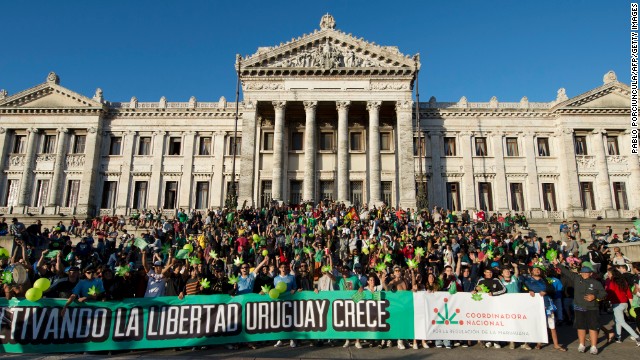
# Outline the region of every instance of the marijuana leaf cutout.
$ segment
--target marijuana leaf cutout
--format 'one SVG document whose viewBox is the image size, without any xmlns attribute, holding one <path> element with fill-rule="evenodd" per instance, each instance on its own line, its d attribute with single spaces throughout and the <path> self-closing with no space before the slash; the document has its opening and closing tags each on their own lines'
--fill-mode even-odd
<svg viewBox="0 0 640 360">
<path fill-rule="evenodd" d="M 303 249 L 304 253 L 307 254 L 311 254 L 312 250 L 313 249 L 309 246 L 305 246 Z"/>
<path fill-rule="evenodd" d="M 378 263 L 377 265 L 376 263 L 375 270 L 377 272 L 384 272 L 386 269 L 386 265 L 383 263 Z"/>
<path fill-rule="evenodd" d="M 553 249 L 551 249 L 546 252 L 546 258 L 551 262 L 552 262 L 557 259 L 558 255 L 558 254 L 557 250 Z"/>
<path fill-rule="evenodd" d="M 390 263 L 392 262 L 392 258 L 390 254 L 386 254 L 384 258 L 384 262 L 386 263 Z"/>
<path fill-rule="evenodd" d="M 236 257 L 234 260 L 234 265 L 239 267 L 240 266 L 245 263 L 244 262 L 241 257 Z"/>
<path fill-rule="evenodd" d="M 265 294 L 268 294 L 271 289 L 271 286 L 267 285 L 265 285 L 261 287 L 261 291 Z"/>
<path fill-rule="evenodd" d="M 11 284 L 13 280 L 13 276 L 11 271 L 4 271 L 2 274 L 2 283 L 5 284 Z"/>
<path fill-rule="evenodd" d="M 367 247 L 363 247 L 362 249 L 362 253 L 366 255 L 369 255 L 370 251 L 369 253 L 369 248 Z"/>
<path fill-rule="evenodd" d="M 487 287 L 487 286 L 483 284 L 478 286 L 480 287 L 482 293 L 489 293 L 490 291 Z"/>
<path fill-rule="evenodd" d="M 115 268 L 117 277 L 118 276 L 123 276 L 130 271 L 130 266 L 126 265 L 128 266 L 119 266 Z"/>
<path fill-rule="evenodd" d="M 194 265 L 198 265 L 201 264 L 201 260 L 197 256 L 193 256 L 188 258 L 190 264 Z"/>
<path fill-rule="evenodd" d="M 88 289 L 88 295 L 93 296 L 98 295 L 100 292 L 96 287 L 95 285 Z"/>
<path fill-rule="evenodd" d="M 415 252 L 416 256 L 418 256 L 423 257 L 425 253 L 425 252 L 424 248 L 420 247 L 416 247 L 418 248 L 415 248 Z"/>
<path fill-rule="evenodd" d="M 413 259 L 409 259 L 408 261 L 407 259 L 407 264 L 410 269 L 414 269 L 418 267 L 418 263 L 414 260 Z"/>
<path fill-rule="evenodd" d="M 493 251 L 493 250 L 489 249 L 491 250 L 487 250 L 487 253 L 486 251 L 485 256 L 489 259 L 493 259 L 494 256 Z"/>
<path fill-rule="evenodd" d="M 164 244 L 161 249 L 161 252 L 163 255 L 167 255 L 169 252 L 171 248 L 171 245 L 169 244 Z"/>
<path fill-rule="evenodd" d="M 331 272 L 332 269 L 330 265 L 326 265 L 321 268 L 322 273 L 323 272 Z"/>
<path fill-rule="evenodd" d="M 481 293 L 474 293 L 476 294 L 472 294 L 472 300 L 477 301 L 482 301 L 483 299 Z"/>
<path fill-rule="evenodd" d="M 207 279 L 205 278 L 200 281 L 200 285 L 205 289 L 208 289 L 210 286 L 210 281 Z"/>
<path fill-rule="evenodd" d="M 238 276 L 233 275 L 229 277 L 229 279 L 228 283 L 232 285 L 233 285 L 237 284 L 239 280 Z"/>
<path fill-rule="evenodd" d="M 211 250 L 209 254 L 210 257 L 214 259 L 218 259 L 218 255 L 216 251 L 212 250 Z"/>
</svg>

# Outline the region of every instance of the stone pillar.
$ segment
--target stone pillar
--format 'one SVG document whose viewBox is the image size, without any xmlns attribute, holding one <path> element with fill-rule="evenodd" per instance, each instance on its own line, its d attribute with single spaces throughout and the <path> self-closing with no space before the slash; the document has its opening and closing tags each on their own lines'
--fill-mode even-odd
<svg viewBox="0 0 640 360">
<path fill-rule="evenodd" d="M 540 192 L 540 187 L 538 179 L 537 170 L 536 159 L 535 140 L 533 132 L 526 132 L 524 135 L 524 149 L 526 160 L 527 184 L 527 197 L 526 202 L 531 213 L 531 217 L 542 217 L 541 210 L 542 209 L 540 199 L 541 199 Z"/>
<path fill-rule="evenodd" d="M 5 181 L 4 180 L 4 171 L 7 161 L 7 156 L 9 152 L 10 143 L 10 139 L 7 135 L 7 131 L 4 127 L 0 127 L 0 200 L 4 194 L 5 196 L 7 192 L 4 188 Z"/>
<path fill-rule="evenodd" d="M 412 117 L 413 101 L 409 100 L 405 100 L 396 102 L 397 127 L 398 137 L 397 155 L 398 163 L 399 198 L 399 206 L 403 208 L 416 208 L 415 173 L 415 163 L 413 153 L 413 119 Z"/>
<path fill-rule="evenodd" d="M 374 205 L 378 207 L 383 203 L 381 191 L 381 167 L 380 144 L 379 117 L 379 112 L 381 104 L 381 101 L 367 101 L 367 109 L 369 113 L 369 127 L 368 131 L 369 137 L 368 151 L 369 157 L 369 207 Z"/>
<path fill-rule="evenodd" d="M 350 105 L 350 101 L 337 101 L 336 105 L 338 113 L 338 143 L 337 166 L 338 194 L 337 201 L 349 203 L 349 177 L 348 170 L 349 150 L 348 117 L 348 113 Z"/>
<path fill-rule="evenodd" d="M 315 200 L 315 187 L 316 169 L 315 165 L 316 153 L 316 113 L 317 101 L 304 101 L 304 105 L 306 118 L 305 127 L 305 141 L 304 145 L 305 151 L 305 156 L 303 192 L 303 201 Z"/>
<path fill-rule="evenodd" d="M 226 133 L 223 131 L 218 131 L 214 133 L 213 144 L 214 147 L 213 152 L 214 156 L 213 173 L 213 184 L 215 184 L 212 188 L 212 199 L 211 206 L 224 207 L 223 190 L 226 186 L 224 182 L 224 159 L 225 141 Z M 242 189 L 245 183 L 244 182 L 246 176 L 241 176 L 240 181 L 239 188 Z M 239 196 L 239 205 L 241 205 L 244 200 L 241 201 Z M 242 155 L 246 152 L 242 148 Z M 244 148 L 244 136 L 243 138 L 243 146 Z"/>
<path fill-rule="evenodd" d="M 25 157 L 23 173 L 21 179 L 19 190 L 18 206 L 31 206 L 30 202 L 33 191 L 33 181 L 34 177 L 33 170 L 34 172 L 35 159 L 37 155 L 37 151 L 38 141 L 40 137 L 39 134 L 39 129 L 33 128 L 27 129 L 28 137 L 28 142 L 27 151 Z"/>
<path fill-rule="evenodd" d="M 149 201 L 148 208 L 160 208 L 162 204 L 160 191 L 162 187 L 162 162 L 164 154 L 165 137 L 166 133 L 165 131 L 155 131 L 152 138 L 153 144 L 152 154 L 153 154 L 151 169 L 151 176 L 149 185 Z"/>
<path fill-rule="evenodd" d="M 607 164 L 606 149 L 606 131 L 602 129 L 597 129 L 592 132 L 592 143 L 594 148 L 596 164 L 598 170 L 597 181 L 597 192 L 598 196 L 597 209 L 604 210 L 607 217 L 617 217 L 617 211 L 611 211 L 614 209 L 608 168 Z"/>
<path fill-rule="evenodd" d="M 561 153 L 557 154 L 560 161 L 560 181 L 561 189 L 556 189 L 556 194 L 560 194 L 562 200 L 558 207 L 565 211 L 565 217 L 573 217 L 577 215 L 582 215 L 582 208 L 580 200 L 578 174 L 576 159 L 574 139 L 574 130 L 569 128 L 564 128 L 560 132 L 556 133 L 559 137 L 561 145 Z"/>
<path fill-rule="evenodd" d="M 446 207 L 446 191 L 442 175 L 442 154 L 444 147 L 442 140 L 443 136 L 443 133 L 439 131 L 431 131 L 426 134 L 430 136 L 431 154 L 431 181 L 429 195 L 429 203 L 431 207 L 435 206 Z"/>
<path fill-rule="evenodd" d="M 629 167 L 630 175 L 628 183 L 626 187 L 628 201 L 630 210 L 640 210 L 640 157 L 636 154 L 631 154 L 631 149 L 629 148 L 627 159 Z M 630 131 L 625 132 L 626 138 L 625 144 L 631 144 L 631 135 Z"/>
<path fill-rule="evenodd" d="M 131 192 L 131 171 L 136 139 L 136 132 L 132 131 L 127 131 L 123 133 L 122 144 L 122 161 L 120 170 L 120 174 L 117 191 L 118 191 L 116 202 L 116 215 L 127 215 L 127 209 L 130 205 L 129 201 Z"/>
<path fill-rule="evenodd" d="M 53 206 L 62 205 L 62 201 L 60 201 L 60 197 L 63 192 L 64 185 L 63 178 L 64 170 L 66 163 L 65 154 L 67 153 L 68 129 L 64 128 L 59 128 L 57 132 L 56 155 L 52 180 L 51 193 L 47 205 L 53 207 Z"/>
<path fill-rule="evenodd" d="M 509 211 L 508 200 L 507 195 L 508 191 L 505 172 L 504 149 L 503 142 L 504 136 L 504 132 L 495 132 L 491 139 L 493 143 L 494 158 L 495 164 L 495 180 L 494 184 L 495 188 L 493 192 L 495 195 L 495 209 L 503 214 Z"/>
<path fill-rule="evenodd" d="M 272 171 L 272 198 L 275 200 L 283 201 L 285 200 L 283 192 L 283 181 L 286 179 L 284 165 L 284 141 L 286 141 L 285 130 L 285 119 L 286 101 L 273 101 L 273 105 L 275 109 L 274 130 L 274 135 Z"/>
<path fill-rule="evenodd" d="M 192 204 L 191 199 L 192 191 L 195 187 L 195 183 L 193 181 L 193 169 L 195 141 L 196 132 L 192 131 L 185 131 L 183 138 L 183 148 L 182 150 L 183 160 L 181 182 L 180 187 L 179 204 L 179 208 L 181 208 L 188 212 L 189 209 L 195 207 L 195 200 Z"/>
<path fill-rule="evenodd" d="M 460 135 L 461 154 L 463 158 L 463 173 L 464 171 L 463 179 L 461 184 L 463 197 L 462 198 L 463 208 L 469 210 L 476 209 L 475 183 L 474 178 L 473 159 L 472 134 L 471 132 L 461 132 Z"/>
<path fill-rule="evenodd" d="M 257 103 L 254 101 L 244 101 L 243 105 L 241 129 L 242 129 L 242 142 L 240 158 L 240 174 L 242 174 L 239 179 L 238 206 L 242 206 L 246 202 L 247 206 L 255 206 L 257 203 L 253 196 L 255 172 L 257 172 L 255 165 L 255 160 L 260 149 L 256 144 L 256 131 L 257 123 L 256 109 Z M 224 155 L 221 152 L 220 156 Z M 219 179 L 222 181 L 222 177 Z"/>
<path fill-rule="evenodd" d="M 102 142 L 102 132 L 99 120 L 97 127 L 89 127 L 87 131 L 85 147 L 85 159 L 83 172 L 80 184 L 77 211 L 75 212 L 79 215 L 95 215 L 97 209 L 99 205 L 96 200 L 98 189 L 102 189 L 102 184 L 98 183 L 98 171 L 100 167 L 101 148 Z"/>
</svg>

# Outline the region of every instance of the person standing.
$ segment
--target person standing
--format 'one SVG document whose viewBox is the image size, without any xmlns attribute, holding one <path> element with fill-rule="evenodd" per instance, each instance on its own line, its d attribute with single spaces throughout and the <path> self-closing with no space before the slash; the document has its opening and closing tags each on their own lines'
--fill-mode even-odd
<svg viewBox="0 0 640 360">
<path fill-rule="evenodd" d="M 636 341 L 636 345 L 640 347 L 640 339 L 638 335 L 625 320 L 624 316 L 624 312 L 628 307 L 628 302 L 633 298 L 628 284 L 620 272 L 614 268 L 608 269 L 609 277 L 605 283 L 605 289 L 607 293 L 607 298 L 610 302 L 612 306 L 615 322 L 615 334 L 617 343 L 622 343 L 622 329 L 624 328 L 629 334 L 631 338 Z"/>
</svg>

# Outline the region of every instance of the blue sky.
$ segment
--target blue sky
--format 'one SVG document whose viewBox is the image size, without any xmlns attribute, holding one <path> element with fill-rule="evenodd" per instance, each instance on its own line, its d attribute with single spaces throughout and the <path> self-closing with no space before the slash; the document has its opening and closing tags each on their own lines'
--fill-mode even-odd
<svg viewBox="0 0 640 360">
<path fill-rule="evenodd" d="M 322 15 L 328 12 L 335 17 L 338 29 L 378 44 L 398 46 L 404 54 L 421 53 L 420 94 L 422 102 L 435 95 L 439 101 L 457 101 L 463 94 L 470 101 L 488 101 L 494 94 L 501 101 L 517 101 L 525 95 L 532 101 L 552 101 L 558 88 L 565 87 L 570 98 L 602 84 L 602 77 L 607 70 L 614 70 L 622 82 L 629 83 L 629 1 L 545 1 L 366 1 L 354 0 L 332 1 L 121 1 L 45 1 L 3 1 L 0 13 L 3 37 L 0 59 L 0 86 L 12 94 L 43 82 L 48 72 L 54 70 L 61 78 L 61 85 L 89 96 L 99 87 L 103 88 L 105 99 L 112 101 L 127 101 L 134 95 L 141 101 L 156 101 L 163 95 L 170 101 L 187 101 L 192 94 L 202 101 L 216 101 L 222 95 L 233 101 L 235 92 L 234 58 L 236 53 L 253 54 L 259 46 L 273 46 L 317 29 Z"/>
</svg>

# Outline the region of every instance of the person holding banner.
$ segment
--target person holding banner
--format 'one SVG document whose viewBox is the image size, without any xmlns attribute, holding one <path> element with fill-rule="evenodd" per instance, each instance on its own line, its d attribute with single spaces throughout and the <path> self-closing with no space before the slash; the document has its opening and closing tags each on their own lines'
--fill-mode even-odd
<svg viewBox="0 0 640 360">
<path fill-rule="evenodd" d="M 86 279 L 80 280 L 78 284 L 74 288 L 71 295 L 64 306 L 60 313 L 62 317 L 63 317 L 69 305 L 77 299 L 80 304 L 88 300 L 97 300 L 105 291 L 103 284 L 101 279 L 95 277 L 96 268 L 92 266 L 88 266 L 84 271 Z"/>
<path fill-rule="evenodd" d="M 285 292 L 289 292 L 290 294 L 294 294 L 297 290 L 297 286 L 295 276 L 289 272 L 290 268 L 289 264 L 282 262 L 279 266 L 279 275 L 275 277 L 273 283 L 275 289 L 278 283 L 282 282 L 287 285 Z M 283 340 L 278 340 L 274 346 L 275 347 L 280 347 L 285 346 Z M 291 339 L 290 342 L 290 347 L 294 348 L 298 345 L 295 340 Z"/>
<path fill-rule="evenodd" d="M 547 281 L 544 277 L 544 271 L 546 270 L 541 263 L 537 263 L 531 270 L 530 276 L 524 276 L 524 287 L 528 290 L 530 295 L 533 297 L 537 294 L 543 297 L 545 309 L 547 317 L 547 325 L 550 331 L 555 349 L 562 352 L 566 352 L 568 350 L 559 344 L 556 330 L 554 313 L 555 307 L 549 295 L 555 290 Z M 539 343 L 535 347 L 538 351 L 543 346 Z"/>
</svg>

